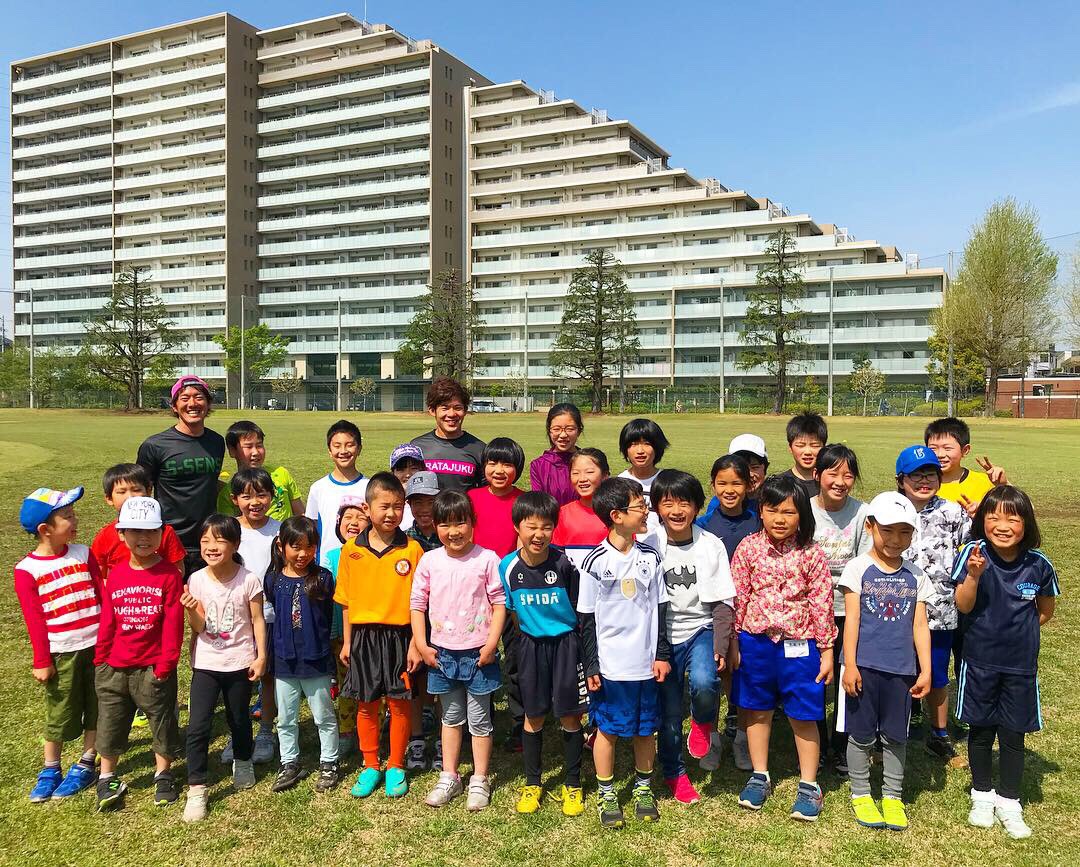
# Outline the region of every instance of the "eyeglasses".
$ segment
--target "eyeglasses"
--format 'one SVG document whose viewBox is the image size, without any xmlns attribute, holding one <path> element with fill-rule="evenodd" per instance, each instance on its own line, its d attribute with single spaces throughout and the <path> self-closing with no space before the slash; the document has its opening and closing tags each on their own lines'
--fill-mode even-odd
<svg viewBox="0 0 1080 867">
<path fill-rule="evenodd" d="M 560 428 L 553 427 L 549 429 L 549 434 L 552 436 L 559 436 L 565 434 L 570 436 L 579 432 L 579 428 L 575 426 L 570 426 L 568 427 L 558 427 Z"/>
<path fill-rule="evenodd" d="M 636 504 L 633 504 L 624 509 L 619 510 L 626 512 L 632 512 L 647 513 L 649 508 L 644 502 Z"/>
<path fill-rule="evenodd" d="M 907 474 L 909 478 L 913 480 L 926 481 L 932 480 L 938 477 L 937 471 L 931 470 L 917 470 Z"/>
</svg>

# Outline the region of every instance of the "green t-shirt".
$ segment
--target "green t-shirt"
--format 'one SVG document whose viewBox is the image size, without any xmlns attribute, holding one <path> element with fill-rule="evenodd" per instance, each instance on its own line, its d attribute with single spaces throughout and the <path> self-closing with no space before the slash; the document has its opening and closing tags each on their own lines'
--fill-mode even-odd
<svg viewBox="0 0 1080 867">
<path fill-rule="evenodd" d="M 292 516 L 292 501 L 301 497 L 300 491 L 290 472 L 281 465 L 269 471 L 275 489 L 273 499 L 267 513 L 269 517 L 282 522 Z M 239 512 L 232 501 L 229 485 L 231 474 L 223 470 L 218 477 L 223 486 L 218 494 L 217 511 L 222 514 L 238 516 Z"/>
</svg>

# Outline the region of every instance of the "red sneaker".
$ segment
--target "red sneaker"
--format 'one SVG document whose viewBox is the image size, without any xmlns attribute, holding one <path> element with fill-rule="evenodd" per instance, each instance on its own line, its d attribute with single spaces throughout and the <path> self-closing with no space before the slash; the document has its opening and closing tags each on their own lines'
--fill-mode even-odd
<svg viewBox="0 0 1080 867">
<path fill-rule="evenodd" d="M 669 779 L 665 778 L 665 783 L 675 800 L 684 804 L 692 804 L 697 803 L 700 799 L 699 794 L 687 775 L 685 773 L 674 779 Z"/>
<path fill-rule="evenodd" d="M 689 754 L 696 759 L 700 759 L 706 756 L 710 749 L 712 729 L 710 726 L 691 720 L 690 731 L 687 740 L 687 746 Z"/>
</svg>

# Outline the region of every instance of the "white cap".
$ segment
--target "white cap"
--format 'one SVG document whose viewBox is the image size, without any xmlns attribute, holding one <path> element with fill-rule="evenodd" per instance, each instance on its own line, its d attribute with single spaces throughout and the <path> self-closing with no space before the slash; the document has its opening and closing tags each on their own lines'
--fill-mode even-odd
<svg viewBox="0 0 1080 867">
<path fill-rule="evenodd" d="M 913 528 L 917 527 L 917 514 L 913 505 L 905 496 L 897 492 L 883 492 L 874 497 L 868 508 L 868 513 L 879 524 L 884 525 L 907 524 Z"/>
<path fill-rule="evenodd" d="M 759 436 L 747 433 L 738 435 L 731 440 L 728 449 L 729 454 L 742 451 L 749 452 L 758 456 L 767 461 L 768 457 L 764 440 Z"/>
<path fill-rule="evenodd" d="M 116 525 L 117 529 L 160 529 L 163 523 L 159 504 L 154 498 L 137 496 L 125 500 L 121 508 L 118 520 Z"/>
</svg>

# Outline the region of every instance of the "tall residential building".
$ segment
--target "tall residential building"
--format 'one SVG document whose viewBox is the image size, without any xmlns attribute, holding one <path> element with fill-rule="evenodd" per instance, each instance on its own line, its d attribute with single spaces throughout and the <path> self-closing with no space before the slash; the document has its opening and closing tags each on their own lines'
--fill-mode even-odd
<svg viewBox="0 0 1080 867">
<path fill-rule="evenodd" d="M 109 294 L 114 274 L 129 266 L 146 267 L 176 326 L 189 335 L 181 355 L 184 368 L 219 380 L 223 375 L 220 348 L 210 337 L 241 320 L 239 298 L 256 294 L 256 196 L 255 161 L 257 66 L 255 29 L 228 14 L 220 14 L 15 62 L 11 67 L 13 230 L 16 337 L 28 341 L 33 304 L 35 346 L 75 349 L 81 344 L 84 323 Z"/>
<path fill-rule="evenodd" d="M 571 275 L 591 249 L 606 249 L 625 264 L 636 310 L 641 348 L 640 363 L 626 371 L 627 382 L 675 386 L 718 381 L 722 354 L 727 383 L 765 381 L 765 371 L 739 371 L 748 292 L 755 286 L 757 270 L 766 262 L 765 246 L 782 227 L 794 236 L 808 291 L 801 306 L 809 315 L 810 360 L 799 368 L 801 375 L 825 376 L 828 366 L 829 280 L 832 276 L 834 371 L 838 376 L 850 372 L 853 357 L 864 351 L 891 380 L 925 380 L 929 313 L 941 303 L 943 271 L 919 268 L 915 257 L 905 260 L 895 248 L 854 238 L 845 228 L 815 222 L 807 214 L 791 214 L 782 206 L 670 166 L 668 153 L 631 123 L 516 81 L 469 89 L 468 124 L 470 276 L 485 324 L 474 341 L 482 359 L 477 379 L 484 384 L 527 373 L 529 385 L 552 385 L 549 357 Z"/>
</svg>

